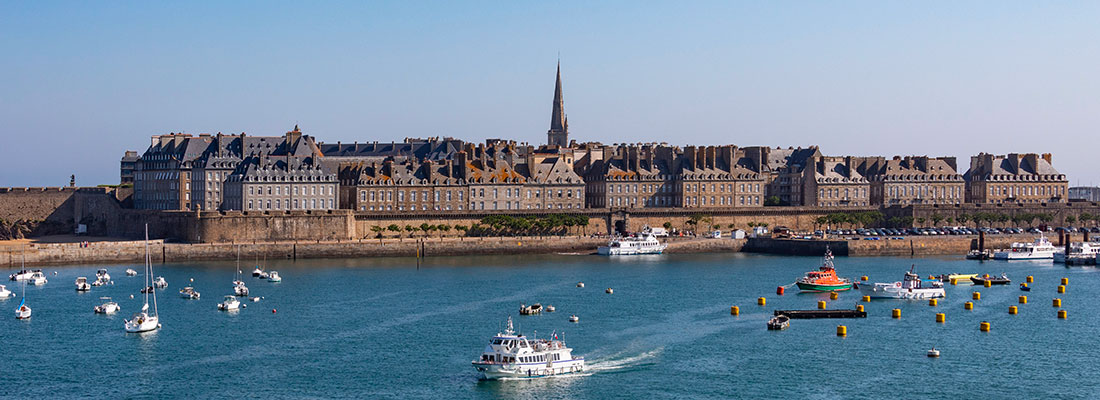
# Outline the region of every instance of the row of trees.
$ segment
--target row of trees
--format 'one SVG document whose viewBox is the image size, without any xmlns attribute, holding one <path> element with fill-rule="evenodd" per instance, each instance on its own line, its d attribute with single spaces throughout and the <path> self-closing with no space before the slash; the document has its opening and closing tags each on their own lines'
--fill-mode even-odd
<svg viewBox="0 0 1100 400">
<path fill-rule="evenodd" d="M 832 213 L 819 217 L 815 219 L 815 224 L 819 226 L 844 227 L 852 228 L 858 225 L 864 227 L 872 226 L 878 224 L 884 220 L 884 214 L 878 211 L 863 211 L 859 212 L 840 212 Z M 891 219 L 891 224 L 899 222 Z"/>
<path fill-rule="evenodd" d="M 545 216 L 531 216 L 517 217 L 506 215 L 495 215 L 484 217 L 479 224 L 473 224 L 468 233 L 473 236 L 506 236 L 529 235 L 564 235 L 571 234 L 578 226 L 581 230 L 582 234 L 586 234 L 586 228 L 589 223 L 589 217 L 581 215 L 550 214 Z"/>
<path fill-rule="evenodd" d="M 391 224 L 385 227 L 379 226 L 372 226 L 371 231 L 375 233 L 377 238 L 383 237 L 385 232 L 389 231 L 400 234 L 403 232 L 412 237 L 421 232 L 426 236 L 436 231 L 447 233 L 453 229 L 464 233 L 471 229 L 467 226 L 463 225 L 458 225 L 440 224 L 436 225 L 424 223 L 418 226 L 408 225 L 401 226 L 397 224 Z"/>
<path fill-rule="evenodd" d="M 1032 227 L 1038 224 L 1049 224 L 1057 220 L 1051 213 L 1021 213 L 1011 214 L 991 212 L 977 212 L 972 214 L 962 213 L 954 217 L 948 217 L 938 214 L 934 214 L 929 217 L 896 216 L 884 220 L 883 213 L 876 211 L 866 212 L 844 212 L 832 213 L 816 218 L 815 223 L 820 226 L 846 227 L 850 228 L 857 226 L 869 227 L 885 222 L 887 226 L 899 228 L 906 228 L 914 226 L 931 226 L 954 225 L 958 224 L 967 225 L 972 222 L 976 226 L 1009 227 L 1010 223 L 1017 227 Z M 1058 223 L 1073 224 L 1077 222 L 1087 223 L 1091 221 L 1093 225 L 1100 221 L 1100 215 L 1095 215 L 1088 213 L 1082 213 L 1077 216 L 1067 216 Z"/>
</svg>

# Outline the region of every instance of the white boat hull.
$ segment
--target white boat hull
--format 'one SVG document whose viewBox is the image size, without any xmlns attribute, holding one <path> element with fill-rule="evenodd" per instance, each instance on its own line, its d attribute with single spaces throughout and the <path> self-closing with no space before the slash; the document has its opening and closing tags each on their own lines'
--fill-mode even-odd
<svg viewBox="0 0 1100 400">
<path fill-rule="evenodd" d="M 1009 251 L 1005 252 L 995 252 L 993 258 L 996 260 L 1053 260 L 1055 256 L 1055 252 L 1014 252 Z"/>
<path fill-rule="evenodd" d="M 859 288 L 860 293 L 871 298 L 890 299 L 913 299 L 918 300 L 922 299 L 941 298 L 945 297 L 945 290 L 942 288 L 920 288 L 916 289 L 908 288 L 903 288 L 899 286 L 879 286 L 875 285 L 861 284 Z"/>
<path fill-rule="evenodd" d="M 102 305 L 95 308 L 95 313 L 106 314 L 113 314 L 119 311 L 120 307 L 114 304 L 105 304 L 107 305 Z"/>
<path fill-rule="evenodd" d="M 152 331 L 159 328 L 159 318 L 155 316 L 146 316 L 139 321 L 135 320 L 128 320 L 124 325 L 126 332 L 131 333 L 136 333 Z"/>
<path fill-rule="evenodd" d="M 479 372 L 483 374 L 483 378 L 489 380 L 515 378 L 520 379 L 535 378 L 539 378 L 583 372 L 585 367 L 583 358 L 556 361 L 549 363 L 545 362 L 535 363 L 484 363 L 474 362 L 473 365 Z"/>
<path fill-rule="evenodd" d="M 16 313 L 16 319 L 28 319 L 31 317 L 32 313 L 31 309 L 28 307 L 25 309 L 17 309 L 15 313 Z"/>
<path fill-rule="evenodd" d="M 649 248 L 626 248 L 622 247 L 618 248 L 614 248 L 607 246 L 602 246 L 598 248 L 598 254 L 603 255 L 645 255 L 662 254 L 664 249 L 668 246 L 665 245 L 660 245 L 660 246 Z"/>
</svg>

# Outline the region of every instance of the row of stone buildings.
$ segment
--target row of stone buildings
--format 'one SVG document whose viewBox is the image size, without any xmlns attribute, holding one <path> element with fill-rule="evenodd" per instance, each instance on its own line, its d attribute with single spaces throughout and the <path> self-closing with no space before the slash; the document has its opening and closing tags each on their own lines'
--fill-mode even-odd
<svg viewBox="0 0 1100 400">
<path fill-rule="evenodd" d="M 662 143 L 626 144 L 577 143 L 569 141 L 559 67 L 546 146 L 496 139 L 476 144 L 450 138 L 407 139 L 399 143 L 323 143 L 295 128 L 281 136 L 171 134 L 154 136 L 145 153 L 127 152 L 121 162 L 121 179 L 134 185 L 134 208 L 168 210 L 316 210 L 349 209 L 365 212 L 504 210 L 555 210 L 671 207 L 684 208 L 748 208 L 768 205 L 854 207 L 925 204 L 1065 202 L 1067 198 L 1067 179 L 1053 168 L 1050 154 L 980 154 L 971 158 L 968 171 L 960 173 L 955 157 L 839 157 L 823 155 L 817 146 L 801 148 L 740 147 L 733 145 L 676 147 Z"/>
</svg>

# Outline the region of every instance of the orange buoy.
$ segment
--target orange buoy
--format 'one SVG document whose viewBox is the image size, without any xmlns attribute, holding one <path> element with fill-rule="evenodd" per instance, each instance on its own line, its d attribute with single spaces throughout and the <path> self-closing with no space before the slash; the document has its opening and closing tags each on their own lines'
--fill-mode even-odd
<svg viewBox="0 0 1100 400">
<path fill-rule="evenodd" d="M 871 300 L 870 296 L 863 296 L 862 299 L 863 302 L 870 302 Z"/>
<path fill-rule="evenodd" d="M 1010 306 L 1008 312 L 1011 315 L 1016 315 L 1018 312 L 1018 307 L 1016 306 Z"/>
<path fill-rule="evenodd" d="M 989 332 L 991 329 L 991 325 L 989 322 L 983 321 L 980 323 L 980 327 L 979 327 L 981 332 Z"/>
<path fill-rule="evenodd" d="M 272 309 L 272 312 L 273 314 L 277 312 L 277 310 L 276 309 Z"/>
<path fill-rule="evenodd" d="M 1060 319 L 1066 319 L 1068 318 L 1067 311 L 1063 309 L 1059 310 L 1058 309 L 1057 317 Z"/>
<path fill-rule="evenodd" d="M 892 310 L 892 318 L 898 319 L 901 318 L 901 310 L 896 308 Z"/>
<path fill-rule="evenodd" d="M 861 276 L 861 281 L 867 281 L 869 279 L 868 276 Z"/>
<path fill-rule="evenodd" d="M 1062 278 L 1061 279 L 1061 285 L 1068 285 L 1068 278 L 1064 277 Z"/>
<path fill-rule="evenodd" d="M 1059 285 L 1057 289 L 1057 293 L 1065 293 L 1066 290 L 1066 286 L 1062 285 Z"/>
<path fill-rule="evenodd" d="M 766 298 L 762 297 L 759 297 L 757 300 L 757 304 L 761 306 L 767 305 L 766 304 Z"/>
<path fill-rule="evenodd" d="M 1029 283 L 1033 283 L 1034 279 L 1032 275 L 1031 277 L 1030 275 L 1026 277 L 1026 282 Z"/>
<path fill-rule="evenodd" d="M 972 295 L 972 299 L 975 300 L 980 300 L 981 298 L 981 293 L 979 292 L 973 292 Z"/>
<path fill-rule="evenodd" d="M 969 302 L 969 301 L 964 303 L 964 309 L 967 310 L 972 310 L 973 308 L 973 302 Z"/>
<path fill-rule="evenodd" d="M 864 312 L 864 306 L 862 305 L 857 305 L 856 308 L 857 311 L 860 312 Z"/>
<path fill-rule="evenodd" d="M 737 306 L 731 306 L 730 311 L 731 315 L 737 316 L 738 314 L 739 316 L 739 307 Z"/>
<path fill-rule="evenodd" d="M 846 326 L 842 325 L 838 325 L 840 326 L 837 326 L 837 336 L 846 336 L 847 332 L 847 330 Z"/>
<path fill-rule="evenodd" d="M 930 299 L 928 305 L 934 307 L 938 305 L 938 300 L 934 298 Z"/>
<path fill-rule="evenodd" d="M 818 301 L 818 309 L 819 309 L 823 310 L 826 309 L 826 302 L 824 301 Z"/>
<path fill-rule="evenodd" d="M 1023 295 L 1021 295 L 1020 297 L 1019 295 L 1018 302 L 1021 304 L 1027 304 L 1027 296 Z"/>
<path fill-rule="evenodd" d="M 779 295 L 783 295 L 785 291 L 785 288 L 782 286 L 778 286 L 776 290 L 776 294 Z"/>
<path fill-rule="evenodd" d="M 1060 298 L 1054 298 L 1052 302 L 1053 307 L 1060 307 L 1062 306 L 1062 302 Z"/>
<path fill-rule="evenodd" d="M 945 323 L 946 319 L 946 317 L 945 313 L 937 313 L 936 316 L 936 322 L 939 323 Z"/>
</svg>

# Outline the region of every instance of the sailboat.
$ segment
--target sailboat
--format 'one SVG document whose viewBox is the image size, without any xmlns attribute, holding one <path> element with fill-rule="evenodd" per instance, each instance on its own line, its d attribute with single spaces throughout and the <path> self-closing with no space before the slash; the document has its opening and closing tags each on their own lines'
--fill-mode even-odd
<svg viewBox="0 0 1100 400">
<path fill-rule="evenodd" d="M 16 319 L 28 319 L 31 317 L 32 311 L 25 303 L 25 296 L 26 280 L 22 280 L 22 298 L 19 306 L 15 311 Z M 23 270 L 25 270 L 25 252 L 24 250 L 23 259 Z"/>
<path fill-rule="evenodd" d="M 240 246 L 238 246 L 237 253 L 237 261 L 235 274 L 235 278 L 233 282 L 234 286 L 234 292 L 236 296 L 248 296 L 249 291 L 245 284 L 241 279 L 240 258 Z"/>
<path fill-rule="evenodd" d="M 152 331 L 160 328 L 159 319 L 159 314 L 157 309 L 156 296 L 155 291 L 150 290 L 145 293 L 144 304 L 140 312 L 134 314 L 132 318 L 125 321 L 124 326 L 127 333 L 136 333 Z M 145 279 L 143 288 L 152 286 L 151 278 L 152 274 L 151 262 L 148 245 L 148 225 L 145 225 Z M 149 298 L 151 294 L 153 298 L 153 311 L 152 315 L 148 315 L 149 305 Z"/>
</svg>

